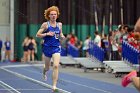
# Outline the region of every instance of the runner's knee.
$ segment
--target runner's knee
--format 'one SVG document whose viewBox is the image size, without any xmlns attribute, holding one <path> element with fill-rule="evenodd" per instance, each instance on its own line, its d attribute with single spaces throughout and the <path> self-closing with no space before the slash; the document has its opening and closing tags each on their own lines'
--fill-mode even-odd
<svg viewBox="0 0 140 93">
<path fill-rule="evenodd" d="M 56 65 L 53 66 L 54 69 L 58 69 L 58 66 Z"/>
</svg>

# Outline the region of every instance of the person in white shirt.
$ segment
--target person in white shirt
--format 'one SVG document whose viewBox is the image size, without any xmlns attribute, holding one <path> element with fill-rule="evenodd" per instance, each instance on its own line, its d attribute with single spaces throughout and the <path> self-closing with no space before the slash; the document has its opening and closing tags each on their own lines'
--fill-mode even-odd
<svg viewBox="0 0 140 93">
<path fill-rule="evenodd" d="M 94 43 L 98 45 L 100 48 L 101 46 L 101 38 L 98 32 L 96 31 L 94 32 L 95 36 Z"/>
<path fill-rule="evenodd" d="M 83 50 L 85 51 L 86 55 L 86 57 L 89 57 L 89 42 L 91 41 L 91 37 L 89 36 L 87 36 L 85 41 L 84 42 Z"/>
</svg>

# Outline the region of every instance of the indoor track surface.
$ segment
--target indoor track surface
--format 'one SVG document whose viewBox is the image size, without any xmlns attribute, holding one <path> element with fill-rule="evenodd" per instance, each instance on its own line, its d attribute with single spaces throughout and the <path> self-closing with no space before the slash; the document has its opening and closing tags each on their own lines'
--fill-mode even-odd
<svg viewBox="0 0 140 93">
<path fill-rule="evenodd" d="M 52 93 L 52 89 L 51 91 L 52 85 L 52 77 L 51 79 L 52 70 L 49 71 L 47 75 L 48 75 L 47 81 L 44 81 L 42 78 L 42 68 L 43 64 L 30 64 L 32 63 L 23 64 L 19 62 L 12 63 L 10 62 L 6 62 L 4 63 L 0 63 L 0 93 Z M 101 82 L 102 81 L 93 80 L 76 76 L 65 73 L 61 73 L 60 71 L 57 87 L 59 92 L 56 93 L 138 93 L 138 91 L 134 88 L 129 88 L 131 87 L 124 88 L 121 86 L 109 83 Z"/>
</svg>

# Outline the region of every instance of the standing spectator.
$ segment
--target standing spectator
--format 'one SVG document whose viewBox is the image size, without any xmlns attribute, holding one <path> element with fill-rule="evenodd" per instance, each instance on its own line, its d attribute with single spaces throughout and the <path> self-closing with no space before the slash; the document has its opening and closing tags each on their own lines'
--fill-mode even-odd
<svg viewBox="0 0 140 93">
<path fill-rule="evenodd" d="M 79 56 L 82 57 L 82 41 L 80 41 L 76 36 L 75 39 L 75 45 L 74 45 L 77 49 L 78 47 L 79 52 Z"/>
<path fill-rule="evenodd" d="M 10 61 L 11 49 L 11 43 L 9 39 L 7 37 L 6 40 L 4 44 L 5 46 L 5 60 L 6 58 L 9 62 Z"/>
<path fill-rule="evenodd" d="M 127 39 L 128 43 L 131 44 L 134 42 L 134 35 L 135 35 L 133 31 L 133 28 L 129 28 L 128 30 L 128 34 Z"/>
<path fill-rule="evenodd" d="M 98 32 L 96 31 L 94 32 L 95 36 L 94 43 L 100 47 L 101 47 L 101 38 Z"/>
<path fill-rule="evenodd" d="M 85 53 L 86 57 L 89 57 L 89 42 L 91 41 L 91 37 L 89 36 L 87 36 L 85 42 L 84 40 L 83 49 Z"/>
<path fill-rule="evenodd" d="M 101 46 L 104 50 L 105 60 L 109 60 L 109 42 L 106 34 L 105 33 L 104 38 L 101 39 Z"/>
<path fill-rule="evenodd" d="M 71 33 L 71 36 L 69 42 L 71 45 L 75 45 L 76 41 L 76 36 L 75 35 Z"/>
<path fill-rule="evenodd" d="M 112 31 L 112 36 L 111 34 L 110 38 L 109 42 L 110 40 L 111 53 L 111 60 L 119 60 L 119 56 L 120 58 L 119 54 L 118 49 L 119 51 L 119 45 L 115 37 L 118 32 L 118 30 L 113 31 L 115 32 Z"/>
<path fill-rule="evenodd" d="M 29 37 L 25 37 L 25 38 L 22 44 L 24 53 L 23 54 L 23 61 L 26 62 L 28 61 L 28 49 L 29 41 L 28 43 Z"/>
<path fill-rule="evenodd" d="M 122 40 L 123 40 L 127 41 L 128 33 L 129 26 L 128 25 L 124 25 L 123 30 L 124 28 L 122 36 Z"/>
<path fill-rule="evenodd" d="M 28 41 L 29 42 L 28 49 L 28 54 L 29 52 L 28 57 L 28 61 L 32 61 L 30 60 L 31 58 L 33 62 L 34 61 L 35 51 L 36 46 L 36 42 L 34 38 L 32 37 L 30 37 Z"/>
<path fill-rule="evenodd" d="M 119 25 L 117 30 L 115 32 L 115 37 L 114 37 L 116 41 L 119 45 L 120 47 L 122 43 L 122 35 L 124 31 L 123 26 L 124 25 Z"/>
<path fill-rule="evenodd" d="M 0 40 L 0 62 L 1 60 L 1 54 L 2 50 L 1 52 L 3 44 L 3 43 L 1 39 Z"/>
<path fill-rule="evenodd" d="M 119 51 L 120 56 L 121 55 L 122 43 L 124 31 L 123 27 L 124 29 L 124 25 L 119 25 L 117 30 L 115 32 L 115 37 L 114 38 L 116 42 L 118 45 Z"/>
<path fill-rule="evenodd" d="M 114 60 L 119 60 L 119 56 L 118 47 L 119 46 L 117 42 L 115 41 L 117 40 L 112 40 L 111 45 L 112 43 L 112 54 L 110 55 L 112 55 L 111 59 Z"/>
<path fill-rule="evenodd" d="M 115 35 L 115 31 L 110 31 L 109 34 L 108 38 L 109 46 L 108 50 L 109 49 L 108 51 L 109 53 L 109 60 L 113 59 L 111 58 L 112 56 L 112 41 Z"/>
</svg>

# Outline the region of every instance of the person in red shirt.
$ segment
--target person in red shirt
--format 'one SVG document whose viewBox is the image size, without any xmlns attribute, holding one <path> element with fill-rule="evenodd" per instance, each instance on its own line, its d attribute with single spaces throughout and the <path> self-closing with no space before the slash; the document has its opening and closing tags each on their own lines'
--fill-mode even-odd
<svg viewBox="0 0 140 93">
<path fill-rule="evenodd" d="M 70 44 L 75 45 L 76 41 L 75 35 L 73 34 L 71 34 L 70 41 L 69 40 Z"/>
</svg>

